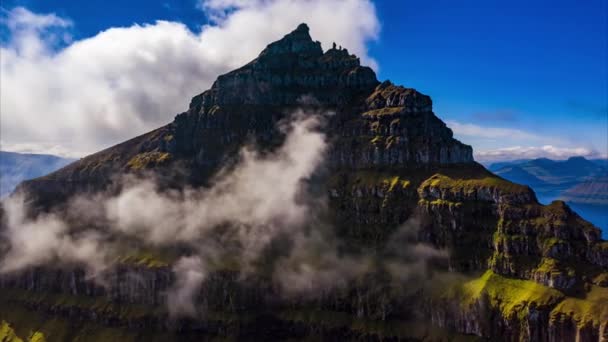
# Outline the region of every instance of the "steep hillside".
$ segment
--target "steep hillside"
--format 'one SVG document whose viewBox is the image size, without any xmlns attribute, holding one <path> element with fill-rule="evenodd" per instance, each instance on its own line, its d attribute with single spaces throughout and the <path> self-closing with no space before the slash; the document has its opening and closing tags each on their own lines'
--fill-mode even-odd
<svg viewBox="0 0 608 342">
<path fill-rule="evenodd" d="M 85 158 L 44 177 L 22 183 L 17 190 L 26 196 L 33 212 L 64 210 L 75 194 L 101 201 L 95 194 L 111 196 L 127 188 L 127 205 L 138 200 L 138 190 L 131 193 L 119 177 L 153 178 L 169 200 L 136 207 L 137 235 L 125 229 L 114 232 L 104 219 L 82 222 L 95 203 L 89 203 L 69 218 L 77 238 L 93 224 L 118 251 L 111 265 L 92 277 L 80 264 L 48 263 L 6 272 L 0 276 L 1 337 L 44 335 L 49 340 L 195 340 L 221 338 L 264 340 L 275 339 L 381 339 L 440 340 L 466 338 L 554 341 L 608 339 L 608 243 L 600 239 L 600 231 L 559 200 L 543 207 L 529 187 L 515 184 L 494 175 L 472 159 L 472 148 L 453 138 L 452 131 L 433 113 L 431 98 L 413 89 L 377 80 L 374 72 L 346 50 L 333 48 L 323 52 L 319 43 L 312 40 L 304 23 L 283 38 L 267 46 L 254 61 L 217 79 L 210 89 L 193 98 L 188 109 L 168 125 Z M 289 226 L 291 208 L 258 226 L 240 218 L 230 222 L 216 216 L 235 199 L 215 190 L 218 183 L 225 189 L 244 181 L 236 195 L 261 191 L 269 196 L 282 191 L 298 156 L 305 155 L 317 140 L 305 140 L 294 145 L 284 124 L 295 113 L 301 117 L 321 116 L 318 130 L 328 144 L 322 160 L 299 184 L 295 212 L 307 203 L 311 210 L 304 212 L 305 226 L 297 232 L 286 228 L 266 242 L 264 231 Z M 262 168 L 252 177 L 230 172 L 246 161 L 257 158 L 272 162 L 285 156 L 285 145 L 297 151 L 276 168 Z M 200 202 L 213 197 L 222 203 L 206 211 L 189 204 L 168 219 L 155 215 L 185 198 Z M 169 232 L 180 223 L 187 227 L 148 243 L 134 241 L 157 222 L 144 217 L 154 217 Z M 282 206 L 255 207 L 264 197 L 247 198 L 234 212 L 257 218 Z M 202 235 L 188 235 L 174 244 L 162 243 L 207 221 L 218 222 Z M 195 295 L 185 298 L 168 295 L 175 286 L 185 286 Z M 197 254 L 212 261 L 183 272 Z M 174 303 L 188 304 L 185 316 L 175 316 Z M 264 172 L 271 172 L 274 183 L 266 187 Z M 0 251 L 20 248 L 8 241 Z M 257 152 L 242 152 L 244 146 L 254 145 Z M 183 224 L 198 209 L 201 213 Z M 119 211 L 119 218 L 133 214 Z M 265 248 L 254 254 L 259 243 Z"/>
</svg>

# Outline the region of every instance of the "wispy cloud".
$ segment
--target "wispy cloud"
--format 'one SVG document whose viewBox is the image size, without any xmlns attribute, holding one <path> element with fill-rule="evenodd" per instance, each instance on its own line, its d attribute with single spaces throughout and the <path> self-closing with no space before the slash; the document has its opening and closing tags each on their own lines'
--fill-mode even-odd
<svg viewBox="0 0 608 342">
<path fill-rule="evenodd" d="M 492 150 L 475 152 L 475 159 L 481 161 L 497 161 L 521 159 L 547 158 L 554 159 L 566 159 L 575 156 L 583 156 L 589 158 L 605 158 L 606 156 L 602 155 L 598 152 L 588 148 L 580 147 L 559 147 L 551 145 L 546 145 L 544 146 L 518 146 L 508 147 Z"/>
<path fill-rule="evenodd" d="M 52 27 L 68 27 L 73 25 L 72 21 L 58 16 L 54 14 L 46 14 L 44 15 L 36 14 L 22 7 L 15 7 L 12 11 L 8 12 L 8 16 L 5 21 L 7 26 L 13 31 L 22 30 L 40 30 Z"/>
<path fill-rule="evenodd" d="M 456 137 L 473 146 L 475 159 L 484 162 L 491 161 L 538 158 L 564 159 L 573 156 L 583 156 L 591 158 L 598 158 L 606 156 L 595 149 L 570 142 L 562 138 L 543 135 L 517 128 L 485 126 L 471 123 L 463 123 L 453 120 L 447 120 L 447 124 L 453 131 Z"/>
<path fill-rule="evenodd" d="M 18 143 L 9 143 L 4 141 L 0 141 L 0 150 L 21 153 L 43 153 L 66 158 L 77 158 L 85 155 L 89 151 L 77 149 L 79 148 L 69 149 L 66 148 L 70 141 L 64 141 L 64 144 L 58 143 L 58 141 L 52 142 L 46 142 L 42 141 Z"/>
<path fill-rule="evenodd" d="M 457 135 L 467 137 L 490 139 L 501 139 L 506 138 L 513 139 L 542 140 L 547 138 L 523 130 L 511 128 L 493 127 L 484 126 L 468 123 L 462 123 L 451 120 L 446 121 L 446 123 L 453 131 Z"/>
</svg>

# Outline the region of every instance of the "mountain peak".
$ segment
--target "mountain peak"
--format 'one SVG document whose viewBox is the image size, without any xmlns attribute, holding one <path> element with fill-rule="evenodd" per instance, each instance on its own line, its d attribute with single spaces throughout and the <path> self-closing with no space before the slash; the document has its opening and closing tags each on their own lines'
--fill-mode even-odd
<svg viewBox="0 0 608 342">
<path fill-rule="evenodd" d="M 567 159 L 568 162 L 583 162 L 588 163 L 586 162 L 592 163 L 584 157 L 582 156 L 573 156 Z"/>
<path fill-rule="evenodd" d="M 259 58 L 263 58 L 263 56 L 272 55 L 277 55 L 294 54 L 303 55 L 311 57 L 320 57 L 323 53 L 320 42 L 316 41 L 313 41 L 309 33 L 309 28 L 306 23 L 302 23 L 294 30 L 286 35 L 281 39 L 270 44 L 261 52 Z"/>
<path fill-rule="evenodd" d="M 302 23 L 298 25 L 298 26 L 292 33 L 297 31 L 304 32 L 308 33 L 309 32 L 309 28 L 307 24 L 306 23 Z"/>
<path fill-rule="evenodd" d="M 190 107 L 205 111 L 216 105 L 261 105 L 276 106 L 295 105 L 302 96 L 312 97 L 322 105 L 333 106 L 351 101 L 354 97 L 363 92 L 371 92 L 379 83 L 372 68 L 360 65 L 360 60 L 345 49 L 330 49 L 324 54 L 320 42 L 312 40 L 307 24 L 300 24 L 297 28 L 280 39 L 268 45 L 254 60 L 242 67 L 218 77 L 211 89 L 193 98 Z"/>
</svg>

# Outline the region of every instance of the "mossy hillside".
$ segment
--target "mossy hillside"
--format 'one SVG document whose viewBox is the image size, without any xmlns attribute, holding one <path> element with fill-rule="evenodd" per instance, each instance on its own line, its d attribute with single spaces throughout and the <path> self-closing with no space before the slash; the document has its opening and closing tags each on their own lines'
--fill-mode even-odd
<svg viewBox="0 0 608 342">
<path fill-rule="evenodd" d="M 382 188 L 382 201 L 376 200 L 373 194 L 364 193 L 362 198 L 349 195 L 357 192 L 342 191 L 343 196 L 335 201 L 347 209 L 344 216 L 352 215 L 352 207 L 365 213 L 366 221 L 377 215 L 386 217 L 394 207 L 412 215 L 414 207 L 423 208 L 430 216 L 432 224 L 424 229 L 438 246 L 450 250 L 450 266 L 463 271 L 481 270 L 488 266 L 497 272 L 530 279 L 537 274 L 539 279 L 561 275 L 577 278 L 590 269 L 593 277 L 599 272 L 585 262 L 585 256 L 577 253 L 587 249 L 587 242 L 581 232 L 570 228 L 569 223 L 578 228 L 578 216 L 572 213 L 565 204 L 557 202 L 545 207 L 537 203 L 529 188 L 515 184 L 491 175 L 485 169 L 468 167 L 440 170 L 405 170 L 402 174 L 398 171 L 392 174 L 381 170 L 363 170 L 348 176 L 337 176 L 334 180 L 337 189 L 370 188 Z M 382 241 L 381 237 L 389 234 L 363 234 L 367 231 L 392 231 L 388 225 L 367 226 L 349 225 L 352 229 L 351 233 L 365 239 Z M 493 201 L 478 199 L 472 195 L 473 201 L 462 194 L 473 194 L 480 189 L 497 189 Z M 415 198 L 423 195 L 431 187 L 445 189 L 442 193 L 455 194 L 444 198 Z M 528 200 L 495 204 L 495 196 L 512 195 L 521 195 Z M 409 191 L 393 193 L 402 179 L 407 177 Z M 595 228 L 587 224 L 582 231 L 593 236 Z M 546 264 L 541 262 L 551 262 L 557 252 L 562 260 L 558 263 Z M 558 253 L 563 249 L 574 251 L 572 255 Z M 419 194 L 408 194 L 417 187 Z M 599 250 L 600 243 L 591 247 Z M 430 172 L 434 172 L 433 176 L 424 176 Z"/>
<path fill-rule="evenodd" d="M 121 264 L 145 267 L 146 268 L 165 268 L 169 266 L 169 263 L 163 260 L 152 254 L 148 253 L 144 253 L 142 254 L 128 255 L 116 258 L 117 263 Z"/>
<path fill-rule="evenodd" d="M 496 219 L 491 203 L 479 201 L 461 201 L 442 199 L 427 200 L 420 199 L 418 191 L 420 185 L 438 171 L 456 178 L 470 176 L 482 179 L 488 175 L 487 171 L 481 167 L 468 165 L 461 167 L 429 169 L 406 169 L 389 172 L 379 169 L 371 169 L 354 172 L 337 172 L 332 175 L 328 187 L 334 195 L 330 203 L 334 214 L 338 216 L 337 221 L 345 225 L 344 236 L 381 245 L 394 229 L 408 220 L 418 210 L 424 207 L 431 216 L 432 224 L 424 229 L 430 232 L 431 242 L 450 251 L 451 265 L 460 270 L 476 270 L 484 268 L 492 252 L 489 248 L 496 225 Z M 457 227 L 452 227 L 452 218 L 455 220 Z"/>
<path fill-rule="evenodd" d="M 529 280 L 505 277 L 488 270 L 480 276 L 469 280 L 463 280 L 451 284 L 440 292 L 436 290 L 435 295 L 451 301 L 456 299 L 463 309 L 467 310 L 481 302 L 485 303 L 491 311 L 495 310 L 505 319 L 522 322 L 527 319 L 530 309 L 540 310 L 550 312 L 550 318 L 553 323 L 566 320 L 572 320 L 580 327 L 588 325 L 596 326 L 608 320 L 608 288 L 591 285 L 589 289 L 577 296 L 570 296 L 556 289 L 545 286 Z M 549 260 L 543 263 L 551 264 Z"/>
<path fill-rule="evenodd" d="M 120 171 L 135 155 L 151 151 L 150 146 L 154 147 L 154 152 L 169 142 L 164 139 L 172 134 L 171 129 L 166 126 L 131 139 L 122 143 L 85 157 L 61 169 L 32 181 L 40 180 L 44 181 L 61 179 L 68 175 L 71 181 L 94 179 L 97 183 L 100 175 Z"/>
<path fill-rule="evenodd" d="M 44 333 L 37 331 L 30 336 L 29 341 L 32 342 L 45 342 L 47 341 L 45 336 Z"/>
<path fill-rule="evenodd" d="M 507 319 L 520 318 L 526 317 L 530 308 L 535 308 L 539 309 L 552 307 L 565 298 L 564 294 L 557 290 L 536 283 L 532 281 L 505 277 L 488 270 L 481 277 L 467 282 L 462 285 L 461 298 L 461 304 L 466 308 L 485 297 L 489 299 L 488 304 L 491 308 L 499 310 L 500 314 Z"/>
<path fill-rule="evenodd" d="M 551 312 L 551 321 L 558 321 L 567 318 L 571 318 L 576 322 L 579 327 L 590 324 L 595 325 L 599 325 L 608 322 L 608 288 L 591 285 L 589 291 L 585 293 L 580 297 L 567 297 L 556 306 Z"/>
<path fill-rule="evenodd" d="M 481 189 L 485 188 L 498 190 L 502 194 L 517 194 L 526 195 L 531 193 L 529 187 L 516 184 L 495 176 L 494 177 L 490 176 L 482 178 L 467 179 L 465 178 L 453 178 L 449 176 L 437 173 L 422 183 L 420 187 L 421 196 L 423 191 L 429 188 L 436 188 L 455 197 L 463 195 L 467 197 L 474 194 Z"/>
<path fill-rule="evenodd" d="M 139 245 L 135 246 L 131 245 L 128 243 L 121 244 L 116 252 L 117 256 L 114 261 L 115 263 L 129 266 L 151 268 L 149 269 L 165 268 L 169 267 L 178 260 L 182 252 L 179 247 L 175 246 L 171 247 L 159 247 L 143 245 Z"/>
<path fill-rule="evenodd" d="M 572 286 L 561 290 L 576 291 L 581 284 L 581 275 L 588 275 L 592 276 L 598 273 L 599 269 L 579 259 L 569 259 L 559 260 L 552 257 L 544 251 L 547 247 L 542 246 L 551 246 L 555 243 L 562 242 L 558 239 L 544 238 L 540 236 L 521 234 L 505 234 L 498 229 L 493 235 L 494 252 L 488 262 L 489 268 L 495 272 L 510 276 L 547 281 L 561 279 L 560 286 Z M 574 284 L 568 283 L 574 280 Z"/>
<path fill-rule="evenodd" d="M 389 191 L 392 191 L 400 188 L 405 189 L 411 184 L 410 180 L 406 176 L 393 173 L 373 170 L 362 170 L 362 171 L 347 174 L 343 173 L 336 173 L 330 180 L 330 185 L 337 186 L 341 183 L 344 187 L 351 188 L 355 186 L 360 186 L 369 188 L 372 187 L 382 187 Z"/>
<path fill-rule="evenodd" d="M 557 200 L 545 206 L 539 205 L 540 213 L 536 217 L 532 219 L 530 223 L 534 225 L 539 232 L 558 237 L 561 235 L 569 238 L 574 237 L 581 240 L 584 236 L 573 236 L 572 232 L 569 227 L 578 227 L 581 232 L 589 236 L 594 240 L 600 240 L 601 232 L 597 227 L 582 218 L 572 210 L 565 202 Z M 598 241 L 598 245 L 602 245 L 602 241 Z"/>
<path fill-rule="evenodd" d="M 170 161 L 172 157 L 170 153 L 166 152 L 154 151 L 149 152 L 144 152 L 136 155 L 130 159 L 127 163 L 127 167 L 132 170 L 141 170 L 150 168 L 162 165 Z"/>
<path fill-rule="evenodd" d="M 333 192 L 334 196 L 338 196 L 333 203 L 348 208 L 356 207 L 363 210 L 389 210 L 397 205 L 397 201 L 402 203 L 405 201 L 412 202 L 415 195 L 415 191 L 411 181 L 407 178 L 401 175 L 370 170 L 347 174 L 343 173 L 336 174 L 330 178 L 328 186 Z"/>
<path fill-rule="evenodd" d="M 549 205 L 541 205 L 536 201 L 520 203 L 503 203 L 498 205 L 497 212 L 499 219 L 492 239 L 493 253 L 489 261 L 489 267 L 495 272 L 510 276 L 515 276 L 520 278 L 531 279 L 547 284 L 551 284 L 570 294 L 578 292 L 585 283 L 590 282 L 597 283 L 592 279 L 602 271 L 600 267 L 589 262 L 586 252 L 589 248 L 593 250 L 598 248 L 599 230 L 583 220 L 564 203 L 560 201 L 555 201 Z"/>
<path fill-rule="evenodd" d="M 558 260 L 551 258 L 547 257 L 543 257 L 540 262 L 537 266 L 535 270 L 537 272 L 556 274 L 561 274 L 565 271 L 568 276 L 574 276 L 576 273 L 575 269 L 566 265 Z"/>
<path fill-rule="evenodd" d="M 401 114 L 403 112 L 405 108 L 403 107 L 383 107 L 385 108 L 376 109 L 367 111 L 363 113 L 362 114 L 363 117 L 369 117 L 388 116 L 393 116 Z"/>
<path fill-rule="evenodd" d="M 433 244 L 448 251 L 450 268 L 460 271 L 468 272 L 472 271 L 485 270 L 488 264 L 488 260 L 493 253 L 492 244 L 493 234 L 496 229 L 497 219 L 493 212 L 492 204 L 484 201 L 456 201 L 440 199 L 419 199 L 418 204 L 418 211 L 423 213 L 421 221 L 422 225 L 421 230 L 426 236 L 430 236 Z"/>
<path fill-rule="evenodd" d="M 400 105 L 404 106 L 409 111 L 418 111 L 422 110 L 429 111 L 431 110 L 432 102 L 430 97 L 420 93 L 414 89 L 395 85 L 388 81 L 386 81 L 381 84 L 377 85 L 375 89 L 369 94 L 365 100 L 366 106 L 369 108 L 378 108 L 383 107 L 395 108 Z"/>
<path fill-rule="evenodd" d="M 451 210 L 457 210 L 462 208 L 464 204 L 463 202 L 445 200 L 443 199 L 435 199 L 430 201 L 422 199 L 420 199 L 418 203 L 421 206 L 427 206 L 434 207 L 447 208 Z"/>
<path fill-rule="evenodd" d="M 47 340 L 43 332 L 36 331 L 30 334 L 29 338 L 25 339 L 26 340 L 22 339 L 15 334 L 14 331 L 6 321 L 2 321 L 0 325 L 0 341 L 5 342 L 21 342 L 25 341 L 30 342 L 46 342 Z"/>
<path fill-rule="evenodd" d="M 3 320 L 1 321 L 0 322 L 0 341 L 5 342 L 24 342 L 22 341 L 24 340 L 17 336 L 15 332 L 8 322 L 7 322 Z"/>
<path fill-rule="evenodd" d="M 593 277 L 593 278 L 592 282 L 597 285 L 604 287 L 608 287 L 608 272 L 602 272 Z"/>
<path fill-rule="evenodd" d="M 394 135 L 386 136 L 380 136 L 378 135 L 373 137 L 370 141 L 370 143 L 376 147 L 381 148 L 385 150 L 389 150 L 392 148 L 398 148 L 403 145 L 401 143 L 403 138 Z"/>
<path fill-rule="evenodd" d="M 337 227 L 338 235 L 354 243 L 373 244 L 382 244 L 389 235 L 395 230 L 398 225 L 406 220 L 416 206 L 417 201 L 415 189 L 415 185 L 408 177 L 398 173 L 384 172 L 380 170 L 363 170 L 356 172 L 337 172 L 330 176 L 327 183 L 327 187 L 330 192 L 330 201 L 329 220 Z"/>
</svg>

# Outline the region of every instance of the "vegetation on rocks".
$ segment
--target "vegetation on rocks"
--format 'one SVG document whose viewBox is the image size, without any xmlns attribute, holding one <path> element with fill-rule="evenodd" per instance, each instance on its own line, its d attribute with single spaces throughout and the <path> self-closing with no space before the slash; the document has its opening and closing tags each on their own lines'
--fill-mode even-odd
<svg viewBox="0 0 608 342">
<path fill-rule="evenodd" d="M 463 292 L 462 304 L 468 306 L 482 299 L 482 297 L 489 299 L 488 303 L 490 307 L 499 309 L 503 317 L 510 318 L 515 316 L 524 317 L 530 308 L 540 308 L 553 306 L 564 298 L 563 294 L 557 290 L 544 286 L 532 281 L 508 278 L 494 273 L 489 269 L 480 277 L 465 283 L 462 288 Z"/>
<path fill-rule="evenodd" d="M 128 167 L 133 170 L 140 170 L 149 168 L 160 165 L 167 162 L 171 159 L 171 153 L 166 152 L 151 151 L 153 152 L 146 152 L 138 154 L 129 160 L 127 164 Z"/>
<path fill-rule="evenodd" d="M 501 193 L 516 194 L 526 194 L 531 191 L 528 187 L 507 181 L 498 177 L 486 177 L 479 179 L 472 179 L 462 178 L 458 179 L 440 174 L 435 174 L 421 185 L 421 188 L 431 187 L 450 192 L 450 193 L 455 195 L 460 194 L 469 195 L 481 189 L 485 188 L 498 189 Z"/>
<path fill-rule="evenodd" d="M 556 306 L 551 312 L 551 320 L 562 320 L 567 317 L 576 322 L 578 326 L 607 324 L 608 320 L 608 288 L 591 285 L 589 290 L 585 292 L 579 297 L 567 297 Z"/>
</svg>

